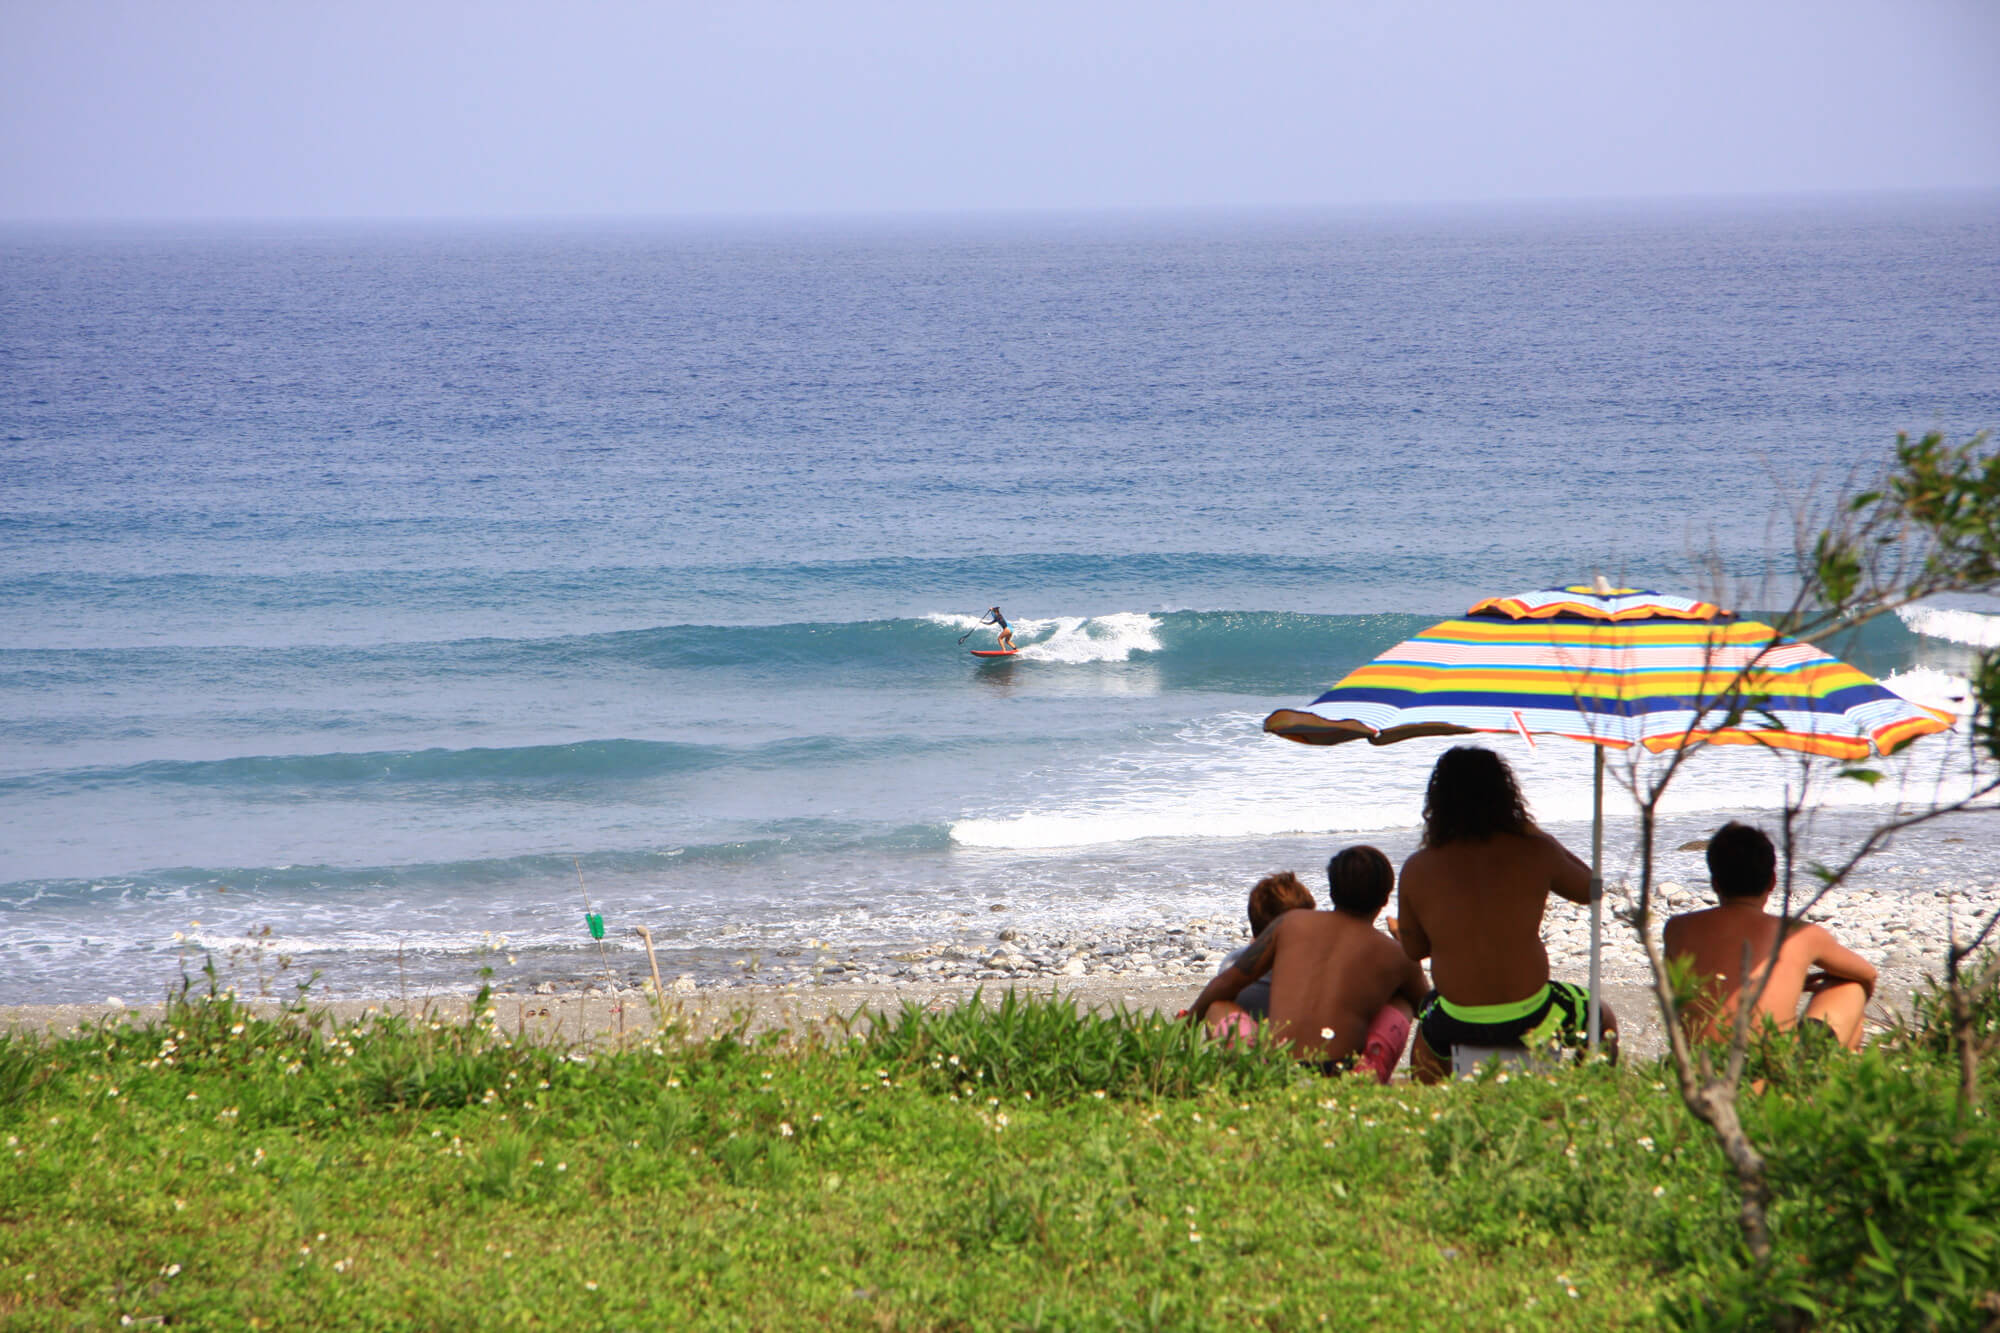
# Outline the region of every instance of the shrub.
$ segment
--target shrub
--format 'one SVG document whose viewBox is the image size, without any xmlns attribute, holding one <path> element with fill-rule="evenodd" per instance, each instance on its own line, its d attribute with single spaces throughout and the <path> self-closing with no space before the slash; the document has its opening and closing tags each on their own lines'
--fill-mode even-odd
<svg viewBox="0 0 2000 1333">
<path fill-rule="evenodd" d="M 1983 1053 L 2000 1048 L 2000 952 L 1989 950 L 1962 965 L 1959 983 L 1969 1002 L 1973 1039 Z M 1926 975 L 1924 986 L 1912 996 L 1912 1017 L 1893 1034 L 1896 1043 L 1940 1054 L 1953 1050 L 1953 1019 L 1948 988 L 1936 978 Z"/>
<path fill-rule="evenodd" d="M 1693 1294 L 1671 1312 L 1687 1328 L 1767 1326 L 1789 1312 L 1819 1327 L 1857 1330 L 1980 1327 L 2000 1286 L 2000 1133 L 1987 1117 L 1958 1113 L 1953 1072 L 1945 1060 L 1883 1049 L 1835 1063 L 1806 1095 L 1745 1100 L 1754 1140 L 1766 1146 L 1769 1180 L 1777 1201 L 1772 1212 L 1775 1252 L 1770 1272 L 1759 1272 L 1735 1249 L 1711 1255 Z"/>
</svg>

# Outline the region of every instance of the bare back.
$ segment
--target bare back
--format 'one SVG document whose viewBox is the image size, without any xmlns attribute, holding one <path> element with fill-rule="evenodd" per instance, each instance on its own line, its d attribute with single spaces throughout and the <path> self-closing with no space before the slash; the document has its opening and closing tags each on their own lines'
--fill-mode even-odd
<svg viewBox="0 0 2000 1333">
<path fill-rule="evenodd" d="M 1426 990 L 1422 968 L 1404 954 L 1395 941 L 1362 918 L 1345 912 L 1296 910 L 1285 913 L 1268 928 L 1271 985 L 1269 1021 L 1302 1057 L 1336 1060 L 1361 1050 L 1374 1014 L 1398 994 L 1415 1006 Z M 1330 1040 L 1321 1034 L 1329 1028 L 1335 1034 Z M 1242 962 L 1254 963 L 1248 952 Z"/>
<path fill-rule="evenodd" d="M 1858 982 L 1872 991 L 1876 976 L 1875 967 L 1842 946 L 1822 926 L 1794 922 L 1787 931 L 1774 966 L 1770 960 L 1783 918 L 1764 911 L 1762 898 L 1732 902 L 1671 918 L 1663 931 L 1663 949 L 1668 958 L 1688 958 L 1702 984 L 1702 995 L 1688 1017 L 1693 1031 L 1710 1037 L 1726 1035 L 1725 1025 L 1733 1020 L 1742 992 L 1769 968 L 1769 978 L 1755 1012 L 1770 1017 L 1782 1030 L 1794 1027 L 1809 973 L 1818 968 L 1837 980 Z M 1744 970 L 1745 945 L 1749 952 L 1749 971 Z"/>
<path fill-rule="evenodd" d="M 1432 978 L 1440 993 L 1458 1005 L 1484 1005 L 1516 1002 L 1536 993 L 1549 979 L 1549 962 L 1540 932 L 1545 906 L 1551 892 L 1576 903 L 1589 903 L 1590 869 L 1548 835 L 1535 831 L 1528 834 L 1503 833 L 1421 849 L 1406 861 L 1399 876 L 1399 934 L 1403 948 L 1411 959 L 1430 958 Z"/>
</svg>

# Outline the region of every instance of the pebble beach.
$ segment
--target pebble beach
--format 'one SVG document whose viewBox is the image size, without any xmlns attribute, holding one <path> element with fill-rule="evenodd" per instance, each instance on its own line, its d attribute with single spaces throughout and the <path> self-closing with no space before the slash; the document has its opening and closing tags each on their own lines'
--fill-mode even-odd
<svg viewBox="0 0 2000 1333">
<path fill-rule="evenodd" d="M 590 1044 L 652 1029 L 664 1014 L 697 1035 L 736 1023 L 806 1032 L 913 1005 L 934 1009 L 981 999 L 990 1003 L 1010 991 L 1070 997 L 1086 1008 L 1178 1012 L 1249 934 L 1242 918 L 1203 917 L 1161 931 L 1138 927 L 1080 935 L 994 924 L 1001 912 L 986 922 L 963 925 L 927 944 L 871 955 L 806 947 L 742 962 L 734 976 L 661 971 L 659 1004 L 644 954 L 621 950 L 612 968 L 536 980 L 496 978 L 493 1003 L 502 1027 L 537 1039 Z M 1955 925 L 1962 936 L 2000 910 L 2000 886 L 1942 886 L 1890 895 L 1858 889 L 1831 890 L 1804 914 L 1875 964 L 1882 974 L 1868 1018 L 1877 1031 L 1892 1021 L 1929 976 L 1942 975 L 1944 950 Z M 1627 1054 L 1644 1059 L 1660 1051 L 1660 1040 L 1645 956 L 1625 919 L 1634 904 L 1627 886 L 1615 883 L 1606 894 L 1602 957 L 1604 995 L 1621 1020 Z M 143 1022 L 162 1013 L 161 1005 L 113 999 L 93 1004 L 16 1005 L 0 1008 L 0 1028 L 25 1031 L 66 1030 L 103 1019 Z M 330 999 L 327 1011 L 342 1022 L 401 1012 L 463 1018 L 473 987 L 399 995 Z M 1552 901 L 1543 929 L 1554 976 L 1582 981 L 1588 974 L 1589 917 L 1583 909 Z M 1661 883 L 1658 910 L 1664 916 L 1709 905 L 1707 887 L 1670 880 Z M 276 1012 L 276 998 L 255 996 L 238 975 L 238 992 Z"/>
</svg>

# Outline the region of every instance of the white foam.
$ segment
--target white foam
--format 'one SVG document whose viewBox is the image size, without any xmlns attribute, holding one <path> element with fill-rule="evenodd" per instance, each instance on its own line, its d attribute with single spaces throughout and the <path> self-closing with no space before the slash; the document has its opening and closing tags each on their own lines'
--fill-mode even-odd
<svg viewBox="0 0 2000 1333">
<path fill-rule="evenodd" d="M 1965 610 L 1920 606 L 1899 608 L 1898 615 L 1910 630 L 1922 636 L 1946 640 L 1982 648 L 2000 647 L 2000 615 L 1984 614 Z"/>
<path fill-rule="evenodd" d="M 1158 635 L 1160 621 L 1144 613 L 1118 613 L 1099 617 L 1056 619 L 1047 637 L 1023 647 L 1020 655 L 1023 659 L 1072 664 L 1127 661 L 1134 652 L 1157 652 L 1162 647 Z M 1041 634 L 1040 622 L 1027 627 L 1030 634 Z"/>
<path fill-rule="evenodd" d="M 1162 622 L 1148 613 L 1122 612 L 1092 617 L 1058 617 L 1046 619 L 1020 619 L 1011 621 L 1021 659 L 1073 665 L 1128 661 L 1134 652 L 1159 652 L 1162 646 L 1158 636 Z M 979 627 L 979 617 L 933 612 L 922 619 L 949 628 L 967 630 Z"/>
<path fill-rule="evenodd" d="M 1955 714 L 1962 719 L 1970 715 L 1974 707 L 1970 682 L 1965 678 L 1930 667 L 1915 667 L 1894 674 L 1880 681 L 1883 686 L 1903 698 L 1919 705 Z"/>
<path fill-rule="evenodd" d="M 254 936 L 199 929 L 187 935 L 184 947 L 223 956 L 253 957 L 260 952 L 274 960 L 280 956 L 319 954 L 366 954 L 392 956 L 402 949 L 413 955 L 499 955 L 530 948 L 594 948 L 596 944 L 576 931 L 525 931 L 500 937 L 490 932 L 415 930 L 400 932 L 358 930 L 338 933 Z M 642 948 L 628 939 L 608 936 L 602 943 L 614 951 Z"/>
<path fill-rule="evenodd" d="M 1588 825 L 1593 809 L 1590 749 L 1580 744 L 1544 737 L 1534 749 L 1514 735 L 1416 740 L 1379 748 L 1360 743 L 1326 748 L 1302 746 L 1260 733 L 1261 716 L 1233 713 L 1193 724 L 1154 746 L 1111 756 L 1083 772 L 1045 775 L 1065 789 L 1016 811 L 982 813 L 954 822 L 950 835 L 959 846 L 1020 851 L 1056 850 L 1149 839 L 1232 838 L 1363 833 L 1416 827 L 1430 768 L 1441 750 L 1458 743 L 1480 743 L 1502 752 L 1515 768 L 1538 820 L 1549 825 Z M 1919 743 L 1892 759 L 1871 762 L 1887 776 L 1873 787 L 1837 777 L 1839 765 L 1817 759 L 1802 770 L 1800 757 L 1751 747 L 1718 747 L 1700 752 L 1681 768 L 1660 807 L 1662 815 L 1780 808 L 1803 781 L 1811 808 L 1881 807 L 1955 798 L 1970 789 L 1961 747 Z M 1659 773 L 1664 756 L 1607 754 L 1606 822 L 1629 827 L 1637 817 L 1634 797 L 1620 779 Z"/>
</svg>

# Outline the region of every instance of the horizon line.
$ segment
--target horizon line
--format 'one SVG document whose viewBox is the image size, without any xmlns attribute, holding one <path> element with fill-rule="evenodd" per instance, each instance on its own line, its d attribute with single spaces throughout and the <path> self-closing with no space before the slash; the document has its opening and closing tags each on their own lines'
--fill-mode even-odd
<svg viewBox="0 0 2000 1333">
<path fill-rule="evenodd" d="M 876 207 L 717 208 L 591 212 L 458 212 L 206 214 L 0 214 L 0 228 L 79 228 L 306 225 L 355 226 L 461 225 L 667 225 L 721 222 L 762 223 L 944 222 L 977 220 L 1306 217 L 1426 214 L 1672 205 L 1788 204 L 1814 202 L 1859 202 L 1946 197 L 2000 196 L 2000 183 L 1870 187 L 1834 187 L 1784 190 L 1522 195 L 1450 198 L 1208 204 L 1171 203 Z"/>
</svg>

